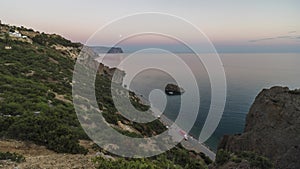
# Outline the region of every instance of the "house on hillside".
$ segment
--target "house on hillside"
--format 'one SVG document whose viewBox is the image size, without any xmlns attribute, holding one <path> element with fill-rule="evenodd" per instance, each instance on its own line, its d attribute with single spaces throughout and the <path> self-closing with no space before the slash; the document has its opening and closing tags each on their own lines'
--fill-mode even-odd
<svg viewBox="0 0 300 169">
<path fill-rule="evenodd" d="M 10 46 L 5 46 L 4 49 L 9 50 L 13 48 Z"/>
<path fill-rule="evenodd" d="M 9 32 L 9 34 L 11 37 L 22 38 L 22 34 L 17 31 L 13 31 L 15 32 Z"/>
</svg>

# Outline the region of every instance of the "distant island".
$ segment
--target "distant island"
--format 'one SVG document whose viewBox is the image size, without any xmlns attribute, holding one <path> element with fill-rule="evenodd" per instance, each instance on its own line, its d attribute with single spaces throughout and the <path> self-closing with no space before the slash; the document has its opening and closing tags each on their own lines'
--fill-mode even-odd
<svg viewBox="0 0 300 169">
<path fill-rule="evenodd" d="M 123 53 L 123 51 L 121 47 L 113 47 L 97 46 L 90 46 L 91 50 L 92 48 L 94 52 L 98 54 L 111 53 Z"/>
</svg>

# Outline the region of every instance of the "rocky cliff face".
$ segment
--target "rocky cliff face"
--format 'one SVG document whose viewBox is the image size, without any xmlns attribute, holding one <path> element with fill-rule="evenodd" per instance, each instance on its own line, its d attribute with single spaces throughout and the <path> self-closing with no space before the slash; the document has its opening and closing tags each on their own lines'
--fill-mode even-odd
<svg viewBox="0 0 300 169">
<path fill-rule="evenodd" d="M 264 89 L 256 98 L 247 116 L 245 129 L 243 134 L 232 136 L 224 136 L 219 146 L 219 149 L 224 149 L 231 152 L 252 151 L 267 157 L 274 162 L 275 168 L 284 169 L 300 169 L 300 159 L 299 161 L 300 153 L 300 90 L 294 90 L 292 91 L 285 87 L 273 87 L 270 89 Z"/>
<path fill-rule="evenodd" d="M 81 51 L 79 59 L 78 57 L 80 63 L 84 63 L 86 65 L 95 68 L 98 64 L 98 72 L 100 75 L 107 76 L 113 82 L 117 84 L 121 84 L 123 83 L 123 79 L 125 75 L 125 72 L 117 68 L 111 68 L 101 63 L 100 64 L 94 59 L 98 57 L 98 55 L 92 48 L 85 46 L 84 46 Z"/>
</svg>

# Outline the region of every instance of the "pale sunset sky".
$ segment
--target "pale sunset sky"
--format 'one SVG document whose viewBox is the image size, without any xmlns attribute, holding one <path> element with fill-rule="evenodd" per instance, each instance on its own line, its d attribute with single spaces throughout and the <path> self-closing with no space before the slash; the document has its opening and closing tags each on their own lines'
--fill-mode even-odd
<svg viewBox="0 0 300 169">
<path fill-rule="evenodd" d="M 113 20 L 123 16 L 141 12 L 160 12 L 167 13 L 178 16 L 187 20 L 197 26 L 205 33 L 215 46 L 219 52 L 286 52 L 300 52 L 300 0 L 188 0 L 190 1 L 176 0 L 169 1 L 163 0 L 119 0 L 121 1 L 113 0 L 46 0 L 42 1 L 38 0 L 6 0 L 0 2 L 0 20 L 4 23 L 32 28 L 41 32 L 56 33 L 74 41 L 85 43 L 90 36 L 102 26 Z M 129 25 L 123 25 L 125 29 Z"/>
</svg>

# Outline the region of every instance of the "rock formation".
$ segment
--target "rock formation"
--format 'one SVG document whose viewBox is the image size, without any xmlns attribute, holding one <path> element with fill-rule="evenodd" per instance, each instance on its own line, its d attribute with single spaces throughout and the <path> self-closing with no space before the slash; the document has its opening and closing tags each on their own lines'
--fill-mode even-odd
<svg viewBox="0 0 300 169">
<path fill-rule="evenodd" d="M 113 47 L 109 49 L 108 53 L 123 53 L 123 50 L 119 47 Z"/>
<path fill-rule="evenodd" d="M 270 89 L 264 89 L 256 98 L 247 116 L 244 133 L 233 136 L 224 136 L 219 146 L 219 149 L 223 149 L 228 151 L 237 153 L 243 151 L 252 151 L 269 158 L 273 162 L 276 169 L 300 169 L 300 159 L 299 161 L 300 153 L 300 90 L 290 90 L 286 87 L 273 87 Z"/>
<path fill-rule="evenodd" d="M 90 48 L 94 50 L 94 52 L 98 53 L 96 54 L 111 53 L 123 53 L 123 52 L 122 48 L 118 47 L 112 47 L 96 46 L 91 46 Z"/>
<path fill-rule="evenodd" d="M 117 84 L 122 84 L 124 76 L 125 76 L 125 72 L 116 68 L 111 68 L 107 66 L 102 63 L 99 63 L 94 59 L 98 57 L 98 55 L 94 50 L 89 47 L 86 46 L 82 48 L 79 59 L 79 62 L 83 64 L 92 68 L 95 68 L 98 64 L 98 73 L 101 75 L 109 77 L 112 81 L 113 82 Z"/>
<path fill-rule="evenodd" d="M 174 84 L 167 84 L 167 86 L 165 88 L 165 93 L 168 95 L 180 95 L 184 93 L 185 92 L 184 89 Z"/>
</svg>

